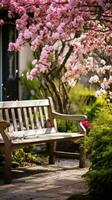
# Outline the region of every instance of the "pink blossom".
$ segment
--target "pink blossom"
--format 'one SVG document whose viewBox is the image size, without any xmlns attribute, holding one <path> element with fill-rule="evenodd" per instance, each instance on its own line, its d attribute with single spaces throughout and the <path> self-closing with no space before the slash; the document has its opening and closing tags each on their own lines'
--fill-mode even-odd
<svg viewBox="0 0 112 200">
<path fill-rule="evenodd" d="M 40 70 L 40 72 L 45 73 L 47 71 L 47 67 L 45 65 L 41 65 Z"/>
<path fill-rule="evenodd" d="M 106 53 L 110 55 L 112 55 L 112 46 L 110 45 L 109 44 L 106 48 Z"/>
<path fill-rule="evenodd" d="M 25 30 L 23 35 L 25 39 L 29 39 L 32 38 L 32 34 L 33 36 L 32 32 L 27 29 Z"/>
<path fill-rule="evenodd" d="M 34 68 L 30 71 L 30 75 L 33 77 L 37 75 L 37 70 L 38 69 Z"/>
<path fill-rule="evenodd" d="M 23 14 L 21 18 L 16 20 L 16 28 L 19 30 L 24 30 L 24 29 L 28 23 L 28 18 L 29 18 L 27 14 L 24 14 L 24 16 Z"/>
<path fill-rule="evenodd" d="M 32 24 L 29 28 L 28 30 L 31 32 L 33 33 L 31 34 L 35 34 L 37 32 L 38 28 L 39 27 L 34 24 Z"/>
<path fill-rule="evenodd" d="M 42 73 L 51 72 L 53 68 L 51 62 L 54 62 L 56 56 L 57 66 L 62 64 L 67 55 L 67 50 L 72 49 L 69 56 L 68 56 L 64 66 L 65 70 L 65 74 L 62 75 L 62 80 L 66 81 L 72 85 L 71 83 L 80 78 L 88 73 L 97 74 L 90 78 L 89 82 L 98 84 L 101 88 L 105 88 L 107 91 L 111 89 L 111 83 L 112 69 L 111 62 L 112 51 L 112 47 L 111 43 L 112 39 L 111 26 L 112 28 L 111 17 L 111 10 L 110 1 L 102 0 L 52 0 L 54 1 L 48 0 L 0 0 L 0 11 L 4 13 L 4 9 L 8 15 L 4 19 L 1 13 L 0 26 L 4 23 L 8 21 L 14 20 L 19 34 L 17 39 L 14 43 L 10 43 L 9 48 L 10 51 L 19 50 L 24 44 L 28 42 L 30 44 L 31 50 L 36 51 L 41 48 L 40 56 L 39 54 L 38 59 L 39 60 L 33 61 L 34 65 L 34 69 L 28 75 L 30 79 Z M 98 8 L 100 7 L 102 12 L 98 14 Z M 101 59 L 100 55 L 104 55 L 104 59 Z M 63 45 L 64 47 L 63 54 L 61 52 Z M 93 58 L 92 62 L 90 58 L 94 55 L 94 60 Z M 83 27 L 86 29 L 83 32 Z M 98 93 L 103 93 L 102 90 Z"/>
<path fill-rule="evenodd" d="M 59 33 L 63 33 L 64 32 L 65 24 L 66 23 L 60 23 L 58 27 L 57 28 L 57 32 Z"/>
<path fill-rule="evenodd" d="M 108 80 L 109 84 L 112 84 L 112 74 L 109 78 L 109 82 Z"/>
<path fill-rule="evenodd" d="M 31 43 L 31 50 L 34 51 L 40 46 L 41 43 L 42 45 L 42 36 L 37 36 Z"/>
<path fill-rule="evenodd" d="M 8 14 L 9 19 L 10 18 L 13 18 L 13 14 L 9 9 Z"/>
<path fill-rule="evenodd" d="M 26 76 L 28 80 L 33 80 L 33 76 L 27 72 Z"/>
<path fill-rule="evenodd" d="M 58 40 L 60 36 L 61 35 L 57 32 L 56 32 L 52 34 L 52 39 L 54 40 Z"/>
<path fill-rule="evenodd" d="M 47 27 L 51 29 L 52 27 L 52 23 L 51 22 L 47 22 L 46 25 Z"/>
<path fill-rule="evenodd" d="M 10 42 L 8 50 L 11 51 L 15 51 L 16 48 L 15 43 Z"/>
<path fill-rule="evenodd" d="M 16 8 L 17 13 L 21 16 L 25 14 L 26 12 L 25 8 L 21 6 L 20 6 Z"/>
<path fill-rule="evenodd" d="M 1 18 L 0 22 L 0 26 L 1 26 L 5 23 L 4 22 Z"/>
<path fill-rule="evenodd" d="M 69 0 L 69 4 L 72 8 L 73 6 L 76 7 L 78 3 L 78 0 Z"/>
<path fill-rule="evenodd" d="M 103 89 L 107 89 L 111 86 L 109 86 L 109 83 L 107 79 L 108 78 L 104 78 L 102 83 L 101 84 L 101 88 Z"/>
</svg>

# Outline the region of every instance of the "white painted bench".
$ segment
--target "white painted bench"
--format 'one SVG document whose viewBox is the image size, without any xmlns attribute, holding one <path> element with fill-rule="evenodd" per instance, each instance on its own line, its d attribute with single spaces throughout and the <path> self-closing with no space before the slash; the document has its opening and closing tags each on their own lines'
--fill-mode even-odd
<svg viewBox="0 0 112 200">
<path fill-rule="evenodd" d="M 26 146 L 30 144 L 44 143 L 49 143 L 50 147 L 49 156 L 49 163 L 52 164 L 55 162 L 56 144 L 56 142 L 63 140 L 66 140 L 75 141 L 85 136 L 86 132 L 81 122 L 81 120 L 83 120 L 87 117 L 84 115 L 72 115 L 62 114 L 55 112 L 53 102 L 51 97 L 47 98 L 49 99 L 33 100 L 29 100 L 0 102 L 0 151 L 4 151 L 5 157 L 5 183 L 10 183 L 11 181 L 11 156 L 13 151 L 17 149 L 19 149 Z M 79 132 L 77 133 L 66 133 L 58 132 L 56 120 L 58 118 L 62 119 L 71 120 L 75 120 L 77 123 Z M 81 146 L 80 151 L 79 167 L 85 167 L 85 153 L 83 148 Z M 48 124 L 50 121 L 50 127 Z"/>
</svg>

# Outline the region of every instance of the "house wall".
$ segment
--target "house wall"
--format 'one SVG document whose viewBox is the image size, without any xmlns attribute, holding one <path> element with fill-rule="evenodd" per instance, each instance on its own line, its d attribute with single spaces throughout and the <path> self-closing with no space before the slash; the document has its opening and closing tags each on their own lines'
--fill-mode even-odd
<svg viewBox="0 0 112 200">
<path fill-rule="evenodd" d="M 19 53 L 19 77 L 21 77 L 24 70 L 27 66 L 28 62 L 32 60 L 33 56 L 30 48 L 28 44 L 24 46 Z M 22 99 L 22 95 L 23 91 L 22 93 L 22 87 L 20 82 L 19 84 L 19 99 Z"/>
</svg>

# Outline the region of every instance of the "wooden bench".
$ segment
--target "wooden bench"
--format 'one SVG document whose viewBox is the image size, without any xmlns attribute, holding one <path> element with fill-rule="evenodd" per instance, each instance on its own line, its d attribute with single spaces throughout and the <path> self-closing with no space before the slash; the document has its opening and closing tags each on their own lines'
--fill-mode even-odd
<svg viewBox="0 0 112 200">
<path fill-rule="evenodd" d="M 50 147 L 49 156 L 49 163 L 52 164 L 55 162 L 56 143 L 57 141 L 66 140 L 75 141 L 85 136 L 86 132 L 85 129 L 80 121 L 85 119 L 87 117 L 84 115 L 72 115 L 62 114 L 55 112 L 53 102 L 51 96 L 47 99 L 36 100 L 32 100 L 12 101 L 0 102 L 0 151 L 4 151 L 5 159 L 5 169 L 4 167 L 5 175 L 5 183 L 10 183 L 11 181 L 11 155 L 14 150 L 22 148 L 30 144 L 45 143 L 49 143 Z M 77 133 L 66 133 L 58 132 L 56 120 L 58 118 L 62 119 L 71 120 L 75 120 L 77 123 L 79 132 Z M 79 167 L 85 167 L 85 153 L 83 148 L 81 146 L 80 151 Z M 48 126 L 48 122 L 50 122 L 50 126 Z"/>
</svg>

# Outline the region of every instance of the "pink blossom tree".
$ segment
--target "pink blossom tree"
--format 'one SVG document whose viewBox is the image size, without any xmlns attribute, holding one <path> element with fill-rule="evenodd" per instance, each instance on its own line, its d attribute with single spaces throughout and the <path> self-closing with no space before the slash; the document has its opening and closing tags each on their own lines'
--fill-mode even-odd
<svg viewBox="0 0 112 200">
<path fill-rule="evenodd" d="M 25 43 L 29 43 L 32 51 L 34 52 L 35 58 L 32 62 L 34 68 L 26 75 L 30 79 L 37 77 L 43 76 L 45 81 L 41 83 L 47 90 L 50 88 L 48 84 L 49 82 L 55 94 L 61 111 L 65 108 L 61 101 L 59 91 L 60 85 L 58 82 L 58 88 L 54 81 L 57 76 L 61 77 L 62 83 L 61 81 L 62 93 L 64 90 L 64 97 L 63 102 L 67 101 L 68 97 L 66 88 L 73 85 L 83 76 L 91 72 L 94 76 L 90 78 L 89 83 L 96 83 L 99 85 L 99 89 L 96 94 L 98 96 L 104 94 L 112 95 L 112 58 L 111 60 L 112 52 L 112 4 L 111 0 L 42 0 L 0 0 L 0 24 L 1 26 L 9 20 L 10 21 L 15 20 L 16 26 L 19 33 L 17 40 L 13 43 L 9 44 L 9 51 L 20 50 Z"/>
</svg>

